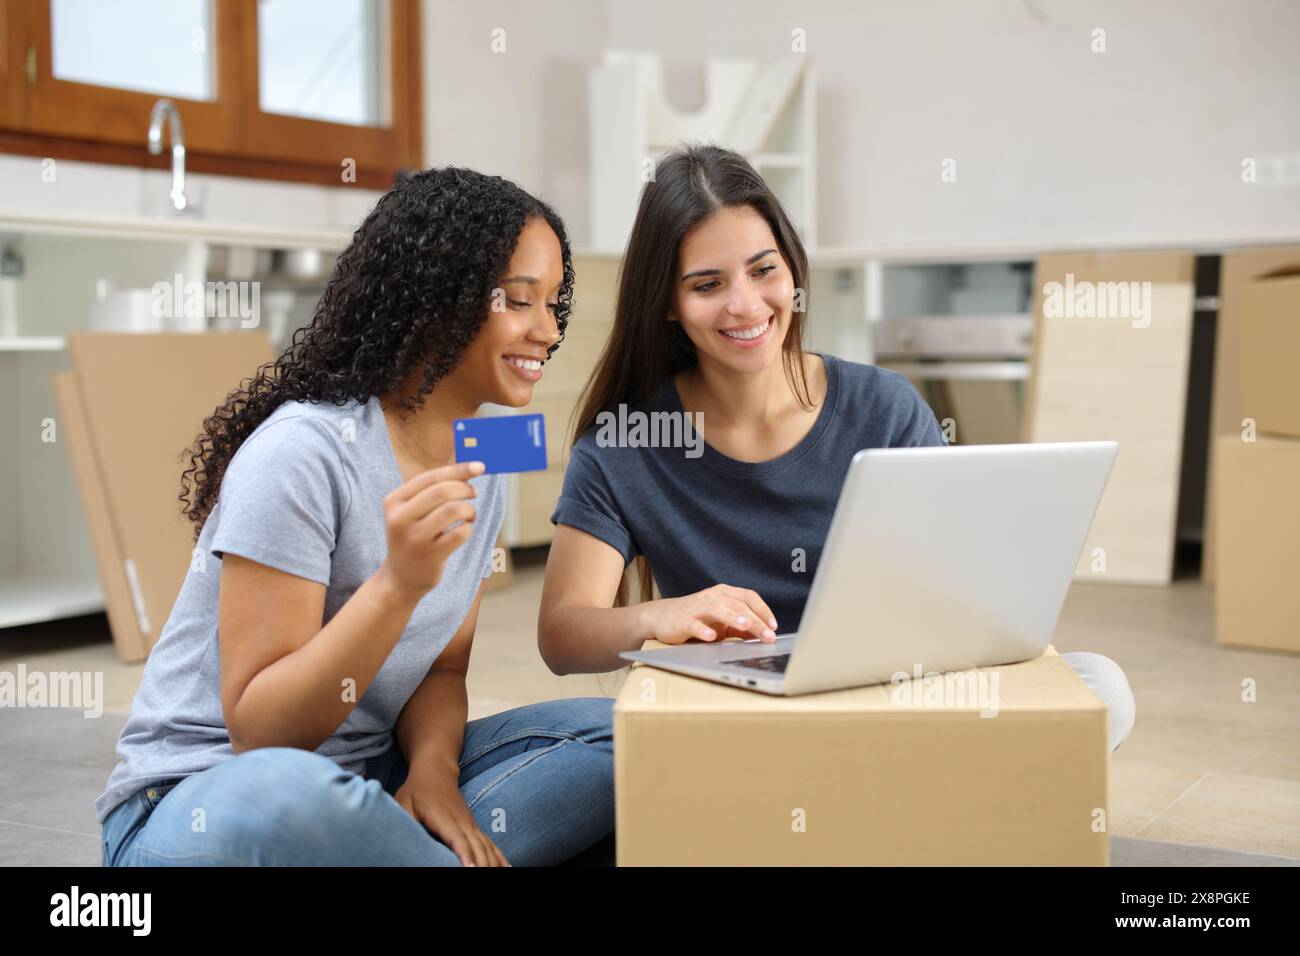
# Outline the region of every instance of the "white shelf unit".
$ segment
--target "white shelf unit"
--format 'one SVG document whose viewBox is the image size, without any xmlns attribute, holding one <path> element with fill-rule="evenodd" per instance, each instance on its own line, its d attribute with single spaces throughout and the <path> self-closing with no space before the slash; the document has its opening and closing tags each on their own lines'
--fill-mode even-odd
<svg viewBox="0 0 1300 956">
<path fill-rule="evenodd" d="M 20 255 L 23 273 L 14 279 L 13 311 L 0 330 L 0 468 L 0 627 L 18 626 L 102 611 L 105 605 L 81 499 L 63 438 L 50 376 L 72 368 L 65 338 L 71 332 L 89 329 L 98 278 L 109 278 L 117 288 L 152 288 L 158 281 L 206 281 L 206 268 L 212 248 L 231 246 L 284 249 L 315 246 L 331 253 L 346 243 L 346 235 L 315 230 L 298 235 L 282 230 L 252 229 L 242 236 L 235 228 L 180 221 L 130 224 L 0 215 L 0 243 Z M 294 309 L 290 329 L 310 317 L 313 296 Z M 266 314 L 268 292 L 262 292 L 262 311 Z"/>
<path fill-rule="evenodd" d="M 711 142 L 744 154 L 777 194 L 805 244 L 816 242 L 816 187 L 815 71 L 807 55 L 795 54 L 763 63 L 727 57 L 713 57 L 704 62 L 705 102 L 698 110 L 683 113 L 669 104 L 664 93 L 662 63 L 655 54 L 609 50 L 589 73 L 591 229 L 592 244 L 598 249 L 621 249 L 628 238 L 650 160 L 686 141 Z"/>
<path fill-rule="evenodd" d="M 70 369 L 65 334 L 86 327 L 95 294 L 95 279 L 109 275 L 122 285 L 151 285 L 184 270 L 192 252 L 188 239 L 113 241 L 58 231 L 15 231 L 14 224 L 4 224 L 4 243 L 21 257 L 24 272 L 15 279 L 14 309 L 0 344 L 0 446 L 8 450 L 0 459 L 0 626 L 8 627 L 100 611 L 104 605 L 84 513 L 60 427 L 50 375 Z"/>
</svg>

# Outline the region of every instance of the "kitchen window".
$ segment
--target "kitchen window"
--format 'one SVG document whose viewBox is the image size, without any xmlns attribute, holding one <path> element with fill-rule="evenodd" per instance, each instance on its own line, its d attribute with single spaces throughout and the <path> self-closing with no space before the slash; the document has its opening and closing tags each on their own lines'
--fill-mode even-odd
<svg viewBox="0 0 1300 956">
<path fill-rule="evenodd" d="M 94 0 L 0 0 L 0 152 L 166 168 L 168 156 L 150 156 L 146 144 L 151 108 L 163 96 L 176 104 L 183 124 L 187 169 L 203 172 L 384 188 L 398 169 L 420 167 L 419 0 Z"/>
</svg>

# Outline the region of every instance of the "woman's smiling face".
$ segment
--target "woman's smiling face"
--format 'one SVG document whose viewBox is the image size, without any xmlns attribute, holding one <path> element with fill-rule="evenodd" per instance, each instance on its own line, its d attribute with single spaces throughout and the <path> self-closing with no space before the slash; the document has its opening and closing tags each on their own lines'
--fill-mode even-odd
<svg viewBox="0 0 1300 956">
<path fill-rule="evenodd" d="M 488 317 L 465 352 L 455 374 L 474 381 L 482 401 L 514 407 L 526 406 L 532 399 L 534 384 L 542 378 L 542 364 L 546 362 L 548 350 L 560 338 L 555 309 L 564 274 L 562 250 L 556 234 L 543 218 L 533 217 L 521 231 L 513 255 L 498 288 L 494 291 Z"/>
<path fill-rule="evenodd" d="M 765 369 L 780 355 L 790 322 L 794 291 L 792 275 L 767 221 L 751 206 L 723 207 L 689 232 L 680 244 L 672 320 L 678 321 L 695 346 L 701 362 L 713 361 L 738 372 L 754 373 Z"/>
</svg>

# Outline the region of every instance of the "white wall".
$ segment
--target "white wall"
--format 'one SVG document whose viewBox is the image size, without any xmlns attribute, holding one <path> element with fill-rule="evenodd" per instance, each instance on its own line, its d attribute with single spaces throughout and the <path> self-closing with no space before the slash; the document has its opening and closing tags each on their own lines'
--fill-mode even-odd
<svg viewBox="0 0 1300 956">
<path fill-rule="evenodd" d="M 1242 157 L 1300 152 L 1300 111 L 1293 100 L 1300 85 L 1300 3 L 1290 0 L 902 0 L 858 2 L 552 0 L 547 2 L 424 0 L 426 162 L 463 164 L 505 174 L 557 204 L 579 243 L 588 235 L 585 68 L 607 47 L 656 50 L 667 60 L 669 93 L 683 109 L 703 99 L 699 62 L 710 53 L 762 58 L 789 56 L 790 30 L 803 27 L 819 74 L 819 246 L 900 246 L 1008 241 L 1041 244 L 1275 240 L 1300 237 L 1300 189 L 1252 189 L 1239 181 Z M 945 156 L 957 159 L 957 183 L 941 183 L 938 166 Z M 1107 53 L 1091 53 L 1091 30 L 1106 29 Z M 506 53 L 489 51 L 493 27 L 506 29 Z"/>
<path fill-rule="evenodd" d="M 547 0 L 541 3 L 518 0 L 424 0 L 422 11 L 424 86 L 424 162 L 429 166 L 455 164 L 505 176 L 554 205 L 565 220 L 572 239 L 583 243 L 588 233 L 588 139 L 587 68 L 598 60 L 609 32 L 610 4 L 600 0 Z M 492 52 L 493 29 L 505 30 L 505 53 Z"/>
<path fill-rule="evenodd" d="M 1279 240 L 1300 238 L 1300 189 L 1254 189 L 1239 182 L 1242 157 L 1300 152 L 1299 3 L 1294 0 L 849 0 L 816 3 L 595 0 L 423 0 L 425 159 L 428 165 L 456 163 L 506 175 L 557 205 L 578 245 L 588 236 L 586 71 L 608 47 L 657 50 L 666 60 L 668 94 L 684 109 L 702 100 L 700 62 L 711 53 L 761 58 L 789 56 L 790 29 L 805 29 L 819 79 L 819 246 L 961 245 L 1003 240 L 1036 244 Z M 0 156 L 0 209 L 166 216 L 167 173 L 60 161 L 58 186 L 40 183 L 38 158 Z M 206 219 L 352 228 L 377 195 L 367 190 L 249 181 L 195 175 L 191 180 Z M 947 156 L 957 159 L 957 183 L 940 183 L 939 162 Z M 1090 30 L 1106 28 L 1108 52 L 1090 53 Z M 492 29 L 506 30 L 506 53 L 491 52 Z"/>
</svg>

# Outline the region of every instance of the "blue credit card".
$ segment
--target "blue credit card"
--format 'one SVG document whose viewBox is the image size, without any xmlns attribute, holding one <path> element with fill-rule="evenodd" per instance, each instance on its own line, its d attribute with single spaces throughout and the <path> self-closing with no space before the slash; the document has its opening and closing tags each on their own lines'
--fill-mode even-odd
<svg viewBox="0 0 1300 956">
<path fill-rule="evenodd" d="M 456 462 L 483 461 L 486 474 L 522 472 L 548 469 L 544 422 L 542 414 L 529 414 L 463 419 L 454 420 Z"/>
</svg>

